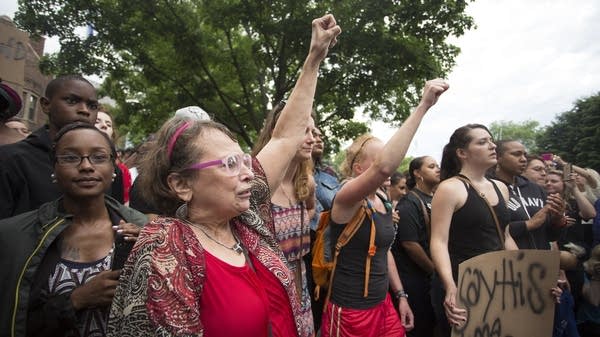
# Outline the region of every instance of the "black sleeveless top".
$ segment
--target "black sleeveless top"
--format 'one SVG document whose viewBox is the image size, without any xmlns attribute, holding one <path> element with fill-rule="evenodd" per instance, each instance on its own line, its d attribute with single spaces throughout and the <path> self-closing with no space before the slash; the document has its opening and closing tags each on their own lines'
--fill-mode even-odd
<svg viewBox="0 0 600 337">
<path fill-rule="evenodd" d="M 454 281 L 457 282 L 458 278 L 458 265 L 462 262 L 476 256 L 492 251 L 502 250 L 503 248 L 495 222 L 491 213 L 485 201 L 470 184 L 463 182 L 467 190 L 468 195 L 464 205 L 453 214 L 450 225 L 449 233 L 448 248 Z M 502 232 L 509 221 L 509 212 L 504 200 L 503 196 L 495 183 L 490 180 L 498 197 L 498 204 L 493 207 L 499 222 Z"/>
<path fill-rule="evenodd" d="M 376 252 L 371 261 L 371 268 L 367 298 L 363 297 L 366 258 L 369 246 L 371 219 L 366 217 L 356 233 L 342 249 L 339 254 L 332 287 L 331 301 L 337 305 L 348 308 L 359 309 L 368 309 L 382 302 L 387 294 L 389 281 L 387 263 L 387 253 L 395 237 L 395 228 L 392 218 L 391 210 L 384 214 L 372 209 L 376 231 L 375 238 Z M 331 241 L 334 246 L 346 224 L 335 224 L 332 220 L 331 225 Z"/>
</svg>

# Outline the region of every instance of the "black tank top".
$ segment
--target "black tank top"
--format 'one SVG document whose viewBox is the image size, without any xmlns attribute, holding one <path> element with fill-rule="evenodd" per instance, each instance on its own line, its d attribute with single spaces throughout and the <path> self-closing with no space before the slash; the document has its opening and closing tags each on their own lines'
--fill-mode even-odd
<svg viewBox="0 0 600 337">
<path fill-rule="evenodd" d="M 387 264 L 387 253 L 395 237 L 395 228 L 393 223 L 391 210 L 386 213 L 380 213 L 373 209 L 373 215 L 376 231 L 375 238 L 376 252 L 372 259 L 368 291 L 368 298 L 363 297 L 366 256 L 368 252 L 370 235 L 371 219 L 366 217 L 356 233 L 347 244 L 341 250 L 339 254 L 332 287 L 331 301 L 337 305 L 348 308 L 359 309 L 365 309 L 373 307 L 385 299 L 389 282 Z M 332 244 L 337 241 L 346 224 L 336 224 L 331 221 L 331 230 Z"/>
<path fill-rule="evenodd" d="M 504 248 L 502 245 L 496 225 L 492 215 L 485 201 L 470 184 L 463 182 L 467 190 L 468 195 L 464 205 L 453 214 L 450 225 L 448 247 L 454 281 L 457 282 L 458 276 L 458 265 L 464 261 L 487 252 L 501 250 Z M 508 224 L 509 218 L 509 212 L 502 195 L 495 183 L 490 180 L 498 197 L 498 204 L 493 207 L 499 222 L 501 230 Z"/>
</svg>

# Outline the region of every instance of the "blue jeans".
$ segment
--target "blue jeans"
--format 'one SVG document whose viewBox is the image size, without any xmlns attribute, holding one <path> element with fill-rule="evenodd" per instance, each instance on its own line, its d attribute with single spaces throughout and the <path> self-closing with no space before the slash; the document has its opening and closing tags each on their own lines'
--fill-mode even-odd
<svg viewBox="0 0 600 337">
<path fill-rule="evenodd" d="M 579 335 L 575 318 L 574 307 L 574 298 L 568 289 L 563 289 L 563 292 L 560 298 L 560 304 L 555 305 L 555 312 L 553 332 L 553 337 L 579 337 Z"/>
</svg>

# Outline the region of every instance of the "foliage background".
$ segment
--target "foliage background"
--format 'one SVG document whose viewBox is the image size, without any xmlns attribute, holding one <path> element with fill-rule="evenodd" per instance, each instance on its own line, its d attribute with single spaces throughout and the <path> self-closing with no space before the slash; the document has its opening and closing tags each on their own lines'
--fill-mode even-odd
<svg viewBox="0 0 600 337">
<path fill-rule="evenodd" d="M 551 152 L 559 155 L 565 160 L 582 167 L 590 167 L 600 172 L 600 92 L 596 94 L 576 101 L 573 108 L 557 116 L 555 120 L 538 136 L 537 141 L 540 151 L 545 152 Z"/>
<path fill-rule="evenodd" d="M 516 140 L 521 142 L 526 148 L 529 153 L 539 153 L 537 142 L 537 138 L 544 131 L 539 122 L 532 120 L 528 120 L 523 122 L 505 121 L 500 121 L 492 122 L 489 127 L 493 137 L 496 140 Z"/>
<path fill-rule="evenodd" d="M 351 120 L 357 108 L 363 109 L 369 118 L 397 125 L 403 121 L 418 101 L 420 91 L 426 79 L 447 76 L 459 49 L 445 41 L 448 36 L 459 36 L 473 27 L 472 18 L 465 14 L 466 1 L 425 1 L 421 2 L 384 0 L 312 1 L 305 2 L 276 0 L 267 2 L 232 0 L 211 1 L 81 0 L 21 0 L 15 19 L 18 25 L 33 34 L 59 36 L 62 51 L 44 58 L 41 66 L 46 73 L 57 75 L 68 73 L 98 74 L 106 77 L 101 91 L 117 101 L 114 112 L 119 131 L 137 142 L 156 129 L 179 107 L 197 105 L 210 112 L 214 119 L 227 125 L 247 146 L 251 146 L 262 125 L 265 114 L 273 104 L 285 98 L 293 86 L 308 50 L 311 20 L 327 12 L 334 13 L 343 30 L 339 44 L 331 52 L 321 71 L 315 102 L 319 125 L 329 138 L 328 151 L 336 151 L 342 142 L 368 130 L 365 125 Z M 93 35 L 77 35 L 77 27 L 93 26 Z"/>
</svg>

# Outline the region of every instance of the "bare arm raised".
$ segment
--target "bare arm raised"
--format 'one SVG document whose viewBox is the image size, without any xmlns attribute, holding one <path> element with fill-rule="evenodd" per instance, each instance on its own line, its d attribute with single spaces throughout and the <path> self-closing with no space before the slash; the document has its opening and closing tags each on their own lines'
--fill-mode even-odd
<svg viewBox="0 0 600 337">
<path fill-rule="evenodd" d="M 332 213 L 332 220 L 337 223 L 347 223 L 352 217 L 360 206 L 363 199 L 374 192 L 397 169 L 404 157 L 415 133 L 425 114 L 437 101 L 440 95 L 448 89 L 448 84 L 444 81 L 440 79 L 434 79 L 426 82 L 421 101 L 413 113 L 411 114 L 377 155 L 372 165 L 357 177 L 345 184 L 336 195 L 334 202 Z"/>
<path fill-rule="evenodd" d="M 312 21 L 312 34 L 309 53 L 304 63 L 301 73 L 274 129 L 270 140 L 257 155 L 257 157 L 264 169 L 271 192 L 275 191 L 279 185 L 287 168 L 303 139 L 311 112 L 315 93 L 319 67 L 331 47 L 337 42 L 336 37 L 341 33 L 341 29 L 337 24 L 333 15 L 329 14 Z"/>
</svg>

